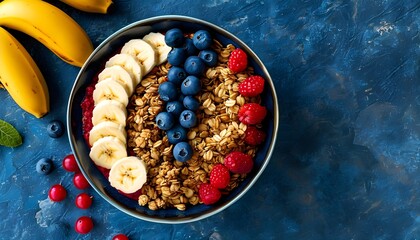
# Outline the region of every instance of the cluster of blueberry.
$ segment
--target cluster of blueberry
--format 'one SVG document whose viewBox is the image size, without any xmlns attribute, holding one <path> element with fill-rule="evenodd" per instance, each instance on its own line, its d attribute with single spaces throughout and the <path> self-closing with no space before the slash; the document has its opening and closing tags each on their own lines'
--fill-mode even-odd
<svg viewBox="0 0 420 240">
<path fill-rule="evenodd" d="M 193 154 L 193 150 L 187 141 L 187 129 L 194 127 L 197 123 L 197 118 L 195 111 L 199 109 L 200 103 L 195 97 L 201 90 L 201 83 L 200 78 L 204 73 L 206 67 L 211 67 L 217 64 L 218 55 L 214 50 L 210 49 L 213 40 L 209 32 L 205 30 L 200 30 L 194 33 L 192 38 L 185 36 L 183 32 L 178 28 L 174 28 L 167 31 L 165 35 L 165 43 L 172 48 L 168 55 L 168 62 L 172 65 L 167 74 L 168 81 L 160 84 L 159 89 L 159 94 L 161 99 L 166 102 L 166 110 L 159 113 L 156 117 L 156 123 L 159 128 L 166 131 L 169 142 L 174 145 L 173 154 L 176 160 L 184 162 L 190 159 Z"/>
</svg>

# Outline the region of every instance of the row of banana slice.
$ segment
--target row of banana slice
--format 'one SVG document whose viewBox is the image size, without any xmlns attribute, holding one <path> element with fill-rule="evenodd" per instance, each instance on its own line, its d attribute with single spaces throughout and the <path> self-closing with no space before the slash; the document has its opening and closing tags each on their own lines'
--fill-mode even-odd
<svg viewBox="0 0 420 240">
<path fill-rule="evenodd" d="M 146 181 L 147 177 L 146 165 L 139 157 L 127 156 L 127 134 L 125 129 L 127 116 L 127 107 L 130 98 L 143 77 L 151 71 L 155 66 L 163 63 L 167 60 L 167 56 L 171 49 L 165 42 L 163 34 L 156 32 L 152 32 L 140 39 L 133 39 L 125 43 L 120 52 L 112 57 L 105 63 L 105 68 L 98 74 L 98 80 L 93 93 L 94 107 L 92 117 L 93 127 L 90 132 L 89 143 L 92 146 L 90 152 L 90 157 L 96 165 L 110 170 L 109 179 L 111 186 L 125 193 L 133 193 L 139 190 Z"/>
</svg>

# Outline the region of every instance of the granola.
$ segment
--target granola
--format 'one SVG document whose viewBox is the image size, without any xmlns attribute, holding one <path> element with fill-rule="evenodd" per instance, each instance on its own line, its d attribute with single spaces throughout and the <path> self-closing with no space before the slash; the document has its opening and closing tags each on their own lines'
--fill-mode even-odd
<svg viewBox="0 0 420 240">
<path fill-rule="evenodd" d="M 152 210 L 174 207 L 180 210 L 184 210 L 190 205 L 199 204 L 198 189 L 199 185 L 209 181 L 209 174 L 214 165 L 223 162 L 226 155 L 233 151 L 240 151 L 254 157 L 257 151 L 256 147 L 245 144 L 244 137 L 247 126 L 238 120 L 238 110 L 243 104 L 252 102 L 260 103 L 260 97 L 247 98 L 240 95 L 238 91 L 238 84 L 249 76 L 253 75 L 253 68 L 249 67 L 244 71 L 238 74 L 232 74 L 227 65 L 229 55 L 236 48 L 231 44 L 224 46 L 215 39 L 212 47 L 218 54 L 218 66 L 208 68 L 201 80 L 203 88 L 197 98 L 201 105 L 197 113 L 198 125 L 188 130 L 188 140 L 194 151 L 193 157 L 187 162 L 176 161 L 172 155 L 172 147 L 165 133 L 157 127 L 154 119 L 157 114 L 164 109 L 165 103 L 159 98 L 158 89 L 160 83 L 167 81 L 167 74 L 170 67 L 170 63 L 165 63 L 158 66 L 150 73 L 144 77 L 131 98 L 127 109 L 128 113 L 127 122 L 127 142 L 129 151 L 143 160 L 148 168 L 148 180 L 144 185 L 138 200 L 139 205 L 146 206 Z M 232 174 L 229 186 L 223 190 L 226 194 L 239 185 L 247 174 Z"/>
</svg>

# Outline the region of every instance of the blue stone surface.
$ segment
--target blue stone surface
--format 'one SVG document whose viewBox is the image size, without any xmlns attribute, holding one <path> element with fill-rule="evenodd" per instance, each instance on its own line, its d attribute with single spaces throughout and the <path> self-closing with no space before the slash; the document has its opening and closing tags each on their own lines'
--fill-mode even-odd
<svg viewBox="0 0 420 240">
<path fill-rule="evenodd" d="M 218 25 L 236 35 L 252 48 L 265 64 L 275 83 L 281 110 L 277 145 L 270 163 L 254 187 L 237 202 L 219 214 L 198 222 L 174 225 L 151 223 L 136 219 L 122 213 L 103 200 L 91 189 L 86 191 L 94 196 L 93 206 L 87 210 L 77 209 L 72 199 L 81 192 L 72 185 L 72 175 L 61 168 L 61 159 L 71 152 L 67 135 L 54 139 L 48 136 L 46 129 L 48 122 L 57 119 L 65 122 L 68 96 L 79 69 L 63 62 L 37 41 L 17 31 L 11 31 L 33 56 L 44 75 L 50 90 L 51 112 L 43 118 L 37 119 L 17 107 L 5 90 L 0 90 L 0 118 L 14 125 L 23 136 L 24 144 L 16 148 L 0 147 L 0 239 L 110 239 L 117 233 L 125 233 L 132 239 L 209 239 L 213 240 L 236 239 L 375 239 L 379 240 L 398 239 L 411 240 L 420 239 L 420 74 L 419 66 L 420 46 L 420 0 L 379 0 L 375 1 L 341 0 L 230 1 L 226 0 L 188 1 L 115 0 L 115 10 L 107 15 L 84 13 L 69 7 L 58 1 L 50 1 L 73 17 L 86 31 L 96 46 L 116 30 L 135 21 L 159 15 L 174 14 L 196 17 Z M 75 220 L 84 214 L 93 217 L 95 228 L 88 235 L 78 235 L 73 228 Z M 69 190 L 66 201 L 52 204 L 47 197 L 49 187 L 60 182 Z M 52 158 L 56 167 L 50 175 L 44 176 L 36 173 L 36 161 L 42 157 Z"/>
</svg>

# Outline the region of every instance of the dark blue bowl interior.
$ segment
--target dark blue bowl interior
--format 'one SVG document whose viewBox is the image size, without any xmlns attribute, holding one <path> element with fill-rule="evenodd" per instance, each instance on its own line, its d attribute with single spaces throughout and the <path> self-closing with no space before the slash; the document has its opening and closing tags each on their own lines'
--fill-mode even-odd
<svg viewBox="0 0 420 240">
<path fill-rule="evenodd" d="M 98 193 L 111 204 L 124 212 L 137 218 L 154 222 L 167 223 L 180 223 L 193 221 L 205 218 L 223 210 L 242 196 L 251 186 L 255 182 L 266 166 L 273 150 L 278 126 L 278 114 L 277 99 L 272 81 L 266 69 L 258 58 L 243 42 L 224 30 L 209 23 L 193 18 L 178 16 L 163 16 L 136 22 L 118 31 L 108 38 L 95 50 L 80 71 L 72 90 L 68 105 L 67 122 L 71 146 L 80 167 L 89 182 Z M 211 32 L 214 38 L 218 39 L 223 45 L 232 44 L 245 50 L 250 58 L 250 63 L 254 68 L 256 73 L 264 77 L 268 83 L 262 96 L 263 105 L 267 106 L 268 112 L 264 125 L 267 135 L 267 139 L 264 145 L 260 147 L 255 159 L 253 170 L 242 183 L 227 196 L 223 196 L 217 204 L 210 206 L 203 205 L 189 206 L 185 212 L 174 209 L 168 209 L 152 211 L 145 207 L 139 206 L 137 201 L 128 198 L 118 193 L 110 184 L 89 158 L 89 147 L 83 138 L 82 129 L 82 110 L 80 106 L 85 94 L 85 90 L 97 73 L 102 70 L 104 63 L 120 49 L 124 43 L 133 38 L 140 38 L 150 32 L 164 32 L 173 27 L 179 28 L 185 32 L 193 32 L 201 29 L 205 29 Z"/>
</svg>

